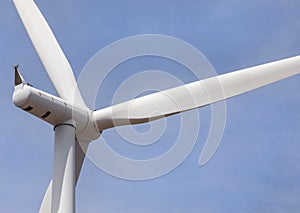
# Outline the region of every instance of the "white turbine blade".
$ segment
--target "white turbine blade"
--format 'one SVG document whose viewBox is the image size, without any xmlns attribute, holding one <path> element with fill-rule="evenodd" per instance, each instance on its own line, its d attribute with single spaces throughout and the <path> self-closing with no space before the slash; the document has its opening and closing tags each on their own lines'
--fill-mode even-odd
<svg viewBox="0 0 300 213">
<path fill-rule="evenodd" d="M 85 157 L 88 147 L 89 143 L 85 142 L 81 142 L 77 140 L 76 139 L 75 150 L 75 165 L 76 169 L 75 174 L 75 183 L 76 185 L 79 178 L 82 167 Z"/>
<path fill-rule="evenodd" d="M 101 130 L 116 126 L 142 123 L 189 110 L 200 107 L 220 101 L 255 89 L 269 84 L 294 75 L 300 73 L 300 56 L 290 58 L 266 64 L 245 69 L 217 76 L 195 82 L 145 96 L 93 112 L 94 119 L 98 126 L 99 130 Z"/>
<path fill-rule="evenodd" d="M 76 140 L 75 149 L 75 165 L 76 169 L 75 174 L 75 185 L 77 184 L 81 170 L 85 157 L 85 153 L 87 152 L 88 146 L 89 143 L 85 142 L 81 142 Z M 52 194 L 52 180 L 51 180 L 48 186 L 42 202 L 41 205 L 39 212 L 42 213 L 51 213 Z"/>
<path fill-rule="evenodd" d="M 74 105 L 75 104 L 79 106 L 86 107 L 77 87 L 77 85 L 70 65 L 54 35 L 40 11 L 36 5 L 32 0 L 13 0 L 14 4 L 30 38 L 35 49 L 51 81 L 60 97 L 68 101 L 74 101 Z"/>
<path fill-rule="evenodd" d="M 51 180 L 48 186 L 45 194 L 41 205 L 40 208 L 39 213 L 51 213 L 52 197 L 52 186 L 53 180 Z"/>
</svg>

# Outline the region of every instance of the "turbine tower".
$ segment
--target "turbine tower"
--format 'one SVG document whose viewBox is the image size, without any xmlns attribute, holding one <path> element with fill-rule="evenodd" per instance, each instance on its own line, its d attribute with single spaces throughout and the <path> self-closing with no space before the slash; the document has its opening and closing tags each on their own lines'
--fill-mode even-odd
<svg viewBox="0 0 300 213">
<path fill-rule="evenodd" d="M 15 6 L 36 51 L 59 97 L 47 93 L 35 88 L 26 82 L 20 73 L 16 65 L 15 70 L 15 77 L 13 99 L 14 104 L 25 111 L 49 123 L 54 126 L 55 134 L 53 169 L 53 176 L 48 187 L 40 208 L 41 213 L 57 212 L 68 213 L 75 212 L 75 188 L 89 143 L 99 137 L 103 130 L 117 126 L 143 123 L 158 119 L 211 104 L 255 89 L 300 73 L 300 56 L 290 58 L 233 72 L 209 78 L 141 97 L 102 109 L 94 111 L 87 107 L 80 93 L 71 67 L 49 26 L 33 0 L 13 0 Z M 215 90 L 221 86 L 222 91 Z M 161 112 L 156 115 L 152 112 Z"/>
</svg>

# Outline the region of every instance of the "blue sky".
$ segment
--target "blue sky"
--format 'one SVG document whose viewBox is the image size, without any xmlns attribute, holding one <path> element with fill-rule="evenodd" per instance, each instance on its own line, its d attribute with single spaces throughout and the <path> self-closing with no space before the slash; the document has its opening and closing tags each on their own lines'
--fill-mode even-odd
<svg viewBox="0 0 300 213">
<path fill-rule="evenodd" d="M 226 101 L 227 103 L 227 119 L 225 131 L 221 146 L 210 162 L 202 168 L 197 165 L 199 154 L 204 144 L 209 124 L 209 106 L 199 110 L 203 120 L 197 143 L 189 157 L 174 171 L 162 177 L 148 181 L 129 181 L 115 178 L 100 170 L 89 161 L 85 161 L 84 167 L 76 189 L 76 202 L 77 212 L 252 212 L 300 212 L 300 134 L 298 129 L 300 125 L 300 76 L 296 76 Z M 87 61 L 99 50 L 109 44 L 122 38 L 138 34 L 153 33 L 175 36 L 192 44 L 204 53 L 219 74 L 293 56 L 300 54 L 300 2 L 295 0 L 285 1 L 247 1 L 243 0 L 237 1 L 98 1 L 94 0 L 81 2 L 68 0 L 38 1 L 36 2 L 47 19 L 70 62 L 77 77 Z M 38 88 L 56 94 L 24 30 L 11 1 L 3 0 L 0 7 L 0 82 L 1 86 L 0 99 L 2 115 L 0 142 L 0 212 L 37 212 L 52 173 L 53 140 L 54 136 L 51 126 L 25 113 L 14 106 L 11 100 L 13 89 L 13 74 L 11 70 L 12 65 L 20 63 L 22 72 L 28 82 Z M 115 70 L 102 89 L 103 93 L 99 94 L 97 107 L 106 106 L 117 86 L 113 82 L 122 82 L 120 71 Z M 186 83 L 195 80 L 185 71 L 179 72 L 170 70 L 171 74 L 178 74 Z M 102 135 L 111 140 L 118 138 L 112 129 Z M 169 118 L 168 123 L 176 122 L 176 118 Z M 111 143 L 125 143 L 120 139 Z"/>
</svg>

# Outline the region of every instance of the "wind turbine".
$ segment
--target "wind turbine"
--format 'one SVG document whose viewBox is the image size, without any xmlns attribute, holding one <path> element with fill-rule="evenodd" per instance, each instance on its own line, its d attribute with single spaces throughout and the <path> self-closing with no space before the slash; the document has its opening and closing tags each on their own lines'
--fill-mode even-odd
<svg viewBox="0 0 300 213">
<path fill-rule="evenodd" d="M 40 212 L 75 212 L 75 188 L 89 143 L 99 137 L 104 129 L 122 125 L 143 123 L 197 108 L 236 96 L 241 94 L 300 73 L 300 56 L 290 58 L 233 72 L 209 78 L 141 97 L 102 109 L 94 111 L 87 107 L 80 93 L 70 65 L 46 21 L 33 0 L 13 0 L 17 10 L 38 55 L 59 97 L 47 93 L 35 88 L 26 82 L 20 73 L 16 65 L 15 70 L 15 88 L 13 96 L 13 102 L 18 107 L 54 126 L 55 134 L 53 173 L 52 180 L 49 185 L 41 205 Z M 223 90 L 216 90 L 220 85 Z M 192 96 L 193 102 L 189 101 Z"/>
</svg>

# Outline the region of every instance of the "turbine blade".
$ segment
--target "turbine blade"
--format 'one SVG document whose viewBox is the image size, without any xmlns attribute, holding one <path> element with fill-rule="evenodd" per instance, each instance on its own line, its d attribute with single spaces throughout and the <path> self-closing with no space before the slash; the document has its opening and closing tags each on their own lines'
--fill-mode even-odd
<svg viewBox="0 0 300 213">
<path fill-rule="evenodd" d="M 96 111 L 93 114 L 94 119 L 100 131 L 116 126 L 131 124 L 135 124 L 147 122 L 182 112 L 200 107 L 233 97 L 269 84 L 294 75 L 300 73 L 300 56 L 290 58 L 257 66 L 229 73 L 209 78 L 177 87 L 138 98 Z"/>
<path fill-rule="evenodd" d="M 75 174 L 75 185 L 77 184 L 80 174 L 81 170 L 85 157 L 85 153 L 87 152 L 88 146 L 89 143 L 85 142 L 81 142 L 76 139 L 75 148 L 75 165 L 76 169 Z M 53 180 L 51 180 L 48 186 L 41 205 L 39 213 L 51 213 L 52 193 L 52 184 Z"/>
<path fill-rule="evenodd" d="M 53 181 L 52 178 L 48 186 L 45 194 L 41 205 L 40 208 L 39 213 L 51 213 L 52 197 L 52 185 Z"/>
<path fill-rule="evenodd" d="M 85 104 L 83 100 L 77 87 L 77 84 L 73 74 L 72 69 L 70 65 L 54 35 L 40 11 L 36 5 L 33 0 L 13 0 L 18 13 L 22 21 L 36 51 L 51 81 L 60 97 L 75 104 L 79 106 L 85 107 Z"/>
<path fill-rule="evenodd" d="M 75 184 L 77 184 L 80 174 L 85 157 L 88 147 L 89 143 L 85 142 L 78 141 L 76 138 L 75 149 L 75 165 L 76 169 L 75 174 Z"/>
</svg>

